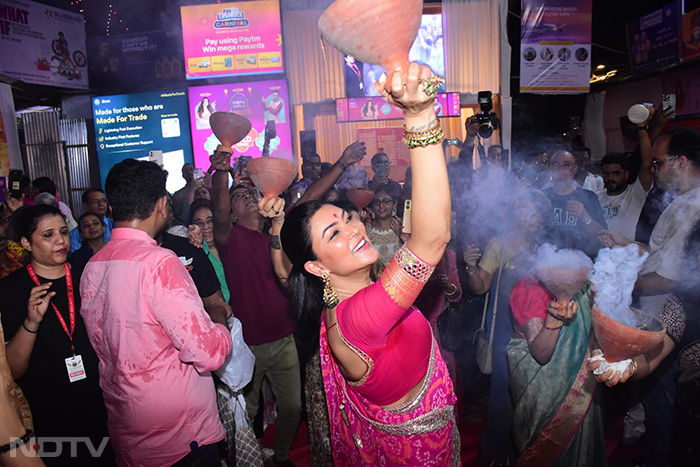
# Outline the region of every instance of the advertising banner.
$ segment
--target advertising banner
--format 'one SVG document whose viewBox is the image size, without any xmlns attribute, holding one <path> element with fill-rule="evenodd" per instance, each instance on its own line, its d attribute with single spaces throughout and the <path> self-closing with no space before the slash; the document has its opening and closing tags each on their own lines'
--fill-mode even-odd
<svg viewBox="0 0 700 467">
<path fill-rule="evenodd" d="M 687 13 L 683 14 L 681 22 L 681 41 L 680 54 L 682 59 L 686 60 L 698 57 L 700 56 L 700 7 Z"/>
<path fill-rule="evenodd" d="M 421 24 L 416 37 L 409 51 L 409 62 L 416 62 L 429 66 L 436 76 L 445 76 L 445 71 L 442 20 L 442 14 L 423 14 L 421 18 Z M 385 71 L 381 66 L 360 62 L 350 55 L 346 55 L 344 60 L 345 96 L 349 98 L 368 96 L 380 96 L 374 88 L 374 84 Z M 445 91 L 444 85 L 440 89 L 440 93 Z"/>
<path fill-rule="evenodd" d="M 11 87 L 9 84 L 0 83 L 0 176 L 7 177 L 9 168 L 18 169 L 23 169 L 22 159 L 20 149 L 15 110 Z"/>
<path fill-rule="evenodd" d="M 678 1 L 667 4 L 667 5 L 643 17 L 634 20 L 627 23 L 627 42 L 630 56 L 631 68 L 634 75 L 659 69 L 677 63 L 679 59 L 678 39 L 679 35 L 679 20 Z"/>
<path fill-rule="evenodd" d="M 590 57 L 591 53 L 592 0 L 573 0 L 564 2 L 555 0 L 522 0 L 520 84 L 520 92 L 544 94 L 575 94 L 588 92 L 591 73 Z"/>
<path fill-rule="evenodd" d="M 380 120 L 403 119 L 403 113 L 401 109 L 394 105 L 390 104 L 381 97 L 363 97 L 361 98 L 342 98 L 336 99 L 337 117 L 337 122 L 347 122 Z M 460 93 L 439 93 L 434 102 L 437 117 L 449 117 L 460 116 Z"/>
<path fill-rule="evenodd" d="M 218 3 L 204 5 L 182 6 L 181 10 L 186 78 L 191 79 L 252 74 L 279 73 L 284 71 L 283 66 L 281 24 L 278 0 L 259 0 L 250 2 Z"/>
<path fill-rule="evenodd" d="M 387 154 L 391 166 L 407 166 L 410 161 L 408 147 L 402 142 L 403 134 L 403 127 L 396 127 L 394 128 L 386 128 L 358 129 L 358 140 L 365 142 L 368 155 L 383 152 Z M 364 166 L 371 167 L 371 157 L 365 157 L 360 163 Z M 401 179 L 403 178 L 403 174 L 401 174 Z"/>
<path fill-rule="evenodd" d="M 183 57 L 179 33 L 176 37 L 165 31 L 149 31 L 140 33 L 112 35 L 90 39 L 88 50 L 91 89 L 105 89 L 119 86 L 145 90 L 149 89 L 166 89 L 185 85 Z"/>
<path fill-rule="evenodd" d="M 273 80 L 269 81 L 243 82 L 229 84 L 189 87 L 189 108 L 195 165 L 204 168 L 209 167 L 209 157 L 220 143 L 210 130 L 209 117 L 215 111 L 234 112 L 249 119 L 253 125 L 250 133 L 234 147 L 236 158 L 240 155 L 261 156 L 264 143 L 264 133 L 267 121 L 272 120 L 276 125 L 276 137 L 271 140 L 269 146 L 269 155 L 293 160 L 287 85 L 286 80 Z"/>
<path fill-rule="evenodd" d="M 84 20 L 82 15 L 77 14 L 38 3 L 21 0 L 0 0 L 0 72 L 10 77 L 30 83 L 68 88 L 88 89 L 87 59 L 85 52 L 86 41 Z"/>
<path fill-rule="evenodd" d="M 103 187 L 109 170 L 117 163 L 128 158 L 141 159 L 149 157 L 149 151 L 162 151 L 164 167 L 169 173 L 167 188 L 171 193 L 184 186 L 185 182 L 181 175 L 181 169 L 185 162 L 192 162 L 192 147 L 188 126 L 187 97 L 184 90 L 174 90 L 94 97 L 92 103 L 101 181 Z"/>
</svg>

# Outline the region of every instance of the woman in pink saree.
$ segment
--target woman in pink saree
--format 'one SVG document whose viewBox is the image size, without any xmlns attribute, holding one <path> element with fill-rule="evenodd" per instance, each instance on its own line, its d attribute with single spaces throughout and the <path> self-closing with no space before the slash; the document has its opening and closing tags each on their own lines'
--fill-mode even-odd
<svg viewBox="0 0 700 467">
<path fill-rule="evenodd" d="M 399 69 L 392 74 L 390 92 L 384 89 L 385 77 L 375 86 L 386 100 L 403 108 L 405 117 L 405 134 L 413 168 L 412 236 L 389 263 L 377 282 L 371 283 L 370 271 L 379 256 L 368 240 L 364 225 L 357 216 L 335 205 L 316 202 L 304 203 L 288 212 L 281 234 L 282 248 L 293 265 L 288 280 L 294 308 L 298 315 L 298 335 L 303 339 L 318 339 L 323 380 L 330 424 L 332 453 L 334 465 L 412 465 L 431 466 L 459 465 L 459 437 L 454 420 L 455 393 L 448 372 L 427 320 L 412 304 L 442 257 L 450 236 L 450 195 L 444 156 L 439 142 L 443 134 L 434 112 L 432 82 L 436 80 L 428 68 L 414 63 L 410 65 L 405 82 Z"/>
</svg>

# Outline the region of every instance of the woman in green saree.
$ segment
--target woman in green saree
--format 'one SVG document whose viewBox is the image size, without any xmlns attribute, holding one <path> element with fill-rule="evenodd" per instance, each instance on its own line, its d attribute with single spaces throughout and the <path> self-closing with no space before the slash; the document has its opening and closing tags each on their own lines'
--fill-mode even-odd
<svg viewBox="0 0 700 467">
<path fill-rule="evenodd" d="M 593 304 L 589 284 L 582 288 L 569 302 L 559 301 L 539 282 L 531 278 L 524 278 L 516 284 L 510 298 L 516 330 L 508 348 L 511 393 L 514 404 L 513 432 L 520 454 L 517 466 L 604 466 L 606 462 L 602 412 L 595 393 L 596 383 L 592 373 L 587 370 L 586 363 L 591 353 L 593 338 L 591 311 Z"/>
</svg>

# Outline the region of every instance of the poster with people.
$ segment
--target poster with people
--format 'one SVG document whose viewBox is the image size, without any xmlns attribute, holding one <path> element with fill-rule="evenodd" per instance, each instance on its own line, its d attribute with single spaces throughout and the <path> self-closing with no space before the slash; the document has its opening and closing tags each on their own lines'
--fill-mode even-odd
<svg viewBox="0 0 700 467">
<path fill-rule="evenodd" d="M 590 59 L 591 45 L 592 0 L 575 0 L 564 2 L 556 0 L 522 0 L 520 87 L 520 92 L 544 94 L 574 94 L 587 93 L 590 87 L 591 63 Z"/>
<path fill-rule="evenodd" d="M 685 61 L 693 58 L 700 57 L 700 8 L 698 8 L 687 12 L 682 15 L 681 26 L 681 36 L 680 53 L 681 59 Z"/>
<path fill-rule="evenodd" d="M 0 73 L 15 79 L 36 84 L 78 89 L 89 89 L 86 51 L 86 37 L 84 20 L 82 15 L 31 1 L 21 0 L 0 0 L 0 10 L 2 17 L 0 24 Z"/>
<path fill-rule="evenodd" d="M 249 134 L 235 146 L 236 156 L 245 155 L 256 157 L 261 156 L 265 141 L 265 128 L 271 120 L 275 125 L 275 136 L 269 140 L 269 152 L 270 156 L 292 159 L 291 127 L 289 122 L 288 93 L 286 80 L 271 80 L 267 81 L 244 82 L 192 87 L 188 88 L 191 129 L 195 163 L 197 167 L 209 167 L 209 157 L 220 142 L 210 129 L 209 118 L 213 112 L 234 112 L 251 120 L 252 128 Z"/>
<path fill-rule="evenodd" d="M 678 38 L 679 34 L 679 24 L 678 2 L 674 1 L 642 17 L 627 23 L 627 41 L 631 67 L 633 74 L 644 73 L 660 69 L 678 62 L 679 56 Z"/>
</svg>

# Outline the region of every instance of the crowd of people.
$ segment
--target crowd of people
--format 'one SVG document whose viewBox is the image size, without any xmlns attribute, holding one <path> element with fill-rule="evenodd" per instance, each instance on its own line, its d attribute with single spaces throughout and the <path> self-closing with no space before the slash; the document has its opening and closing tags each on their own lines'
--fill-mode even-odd
<svg viewBox="0 0 700 467">
<path fill-rule="evenodd" d="M 88 189 L 82 196 L 82 214 L 75 220 L 48 177 L 35 178 L 22 198 L 9 198 L 0 207 L 0 295 L 3 299 L 0 340 L 0 422 L 1 465 L 115 465 L 146 466 L 293 465 L 288 456 L 302 417 L 308 422 L 311 465 L 460 465 L 459 421 L 487 427 L 477 451 L 481 465 L 605 465 L 604 385 L 630 387 L 624 437 L 631 444 L 646 430 L 645 465 L 697 465 L 700 400 L 700 330 L 697 315 L 700 268 L 700 132 L 685 127 L 662 131 L 667 114 L 655 111 L 638 127 L 639 145 L 635 152 L 606 154 L 597 167 L 579 139 L 515 152 L 510 165 L 504 148 L 494 144 L 481 154 L 476 117 L 467 119 L 458 159 L 447 164 L 433 102 L 440 82 L 426 66 L 413 65 L 380 78 L 375 88 L 388 102 L 403 109 L 410 164 L 403 186 L 391 178 L 391 158 L 381 151 L 371 157 L 372 178 L 358 164 L 368 152 L 361 141 L 351 144 L 326 168 L 317 153 L 304 155 L 301 179 L 278 197 L 262 198 L 240 163 L 234 172 L 231 149 L 220 145 L 210 158 L 211 166 L 198 178 L 191 163 L 182 168 L 185 187 L 172 195 L 165 190 L 168 174 L 154 163 L 128 159 L 112 167 L 103 189 Z M 587 360 L 599 352 L 592 328 L 592 291 L 589 283 L 565 302 L 533 276 L 537 249 L 544 245 L 580 251 L 593 260 L 601 249 L 632 245 L 649 254 L 634 289 L 634 304 L 659 318 L 667 331 L 662 343 L 619 371 L 593 374 L 599 363 Z M 90 441 L 40 459 L 48 440 L 67 436 Z M 274 448 L 262 446 L 263 425 L 275 422 Z M 370 191 L 367 207 L 354 204 L 348 190 Z"/>
</svg>

